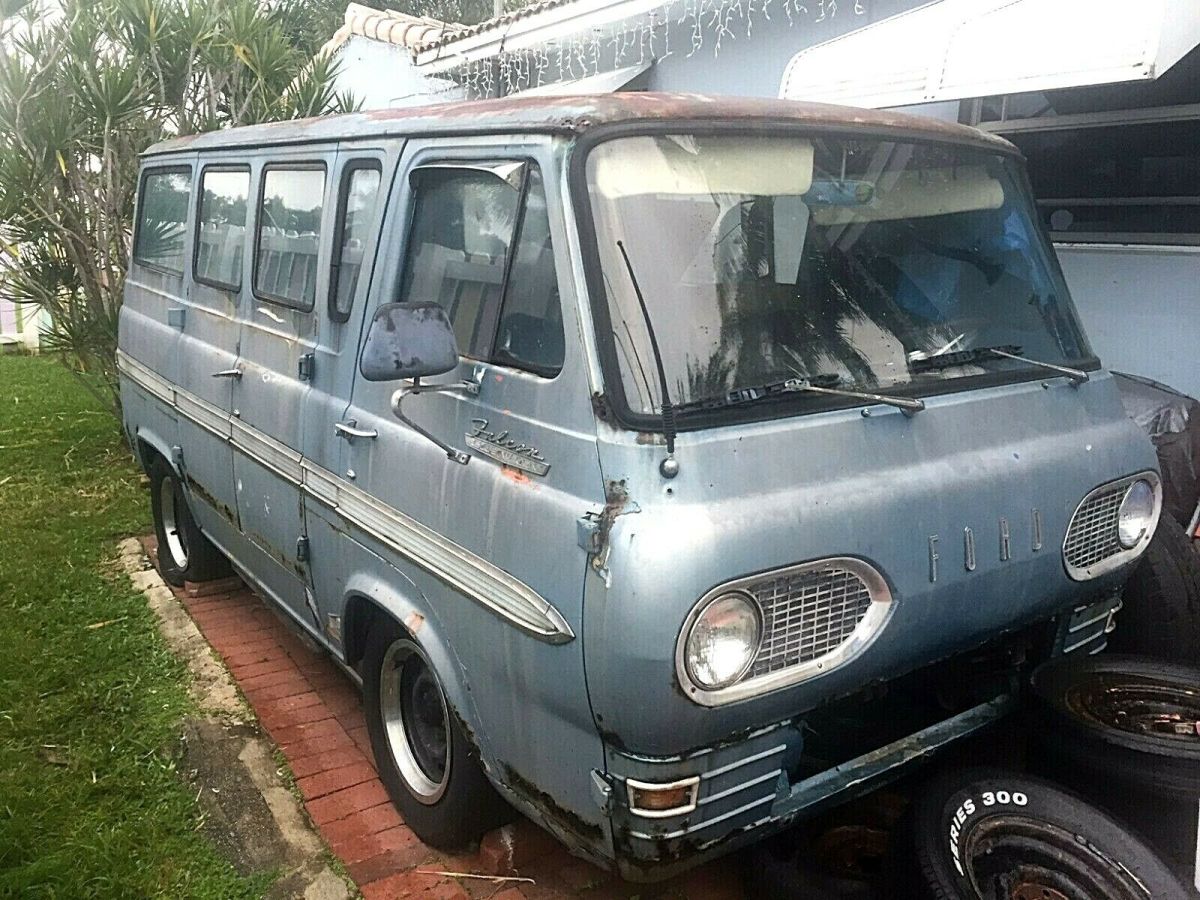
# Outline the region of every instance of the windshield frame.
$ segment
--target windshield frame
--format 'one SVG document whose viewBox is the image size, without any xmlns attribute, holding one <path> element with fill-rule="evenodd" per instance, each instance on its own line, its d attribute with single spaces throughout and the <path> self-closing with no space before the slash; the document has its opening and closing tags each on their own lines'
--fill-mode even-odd
<svg viewBox="0 0 1200 900">
<path fill-rule="evenodd" d="M 1067 289 L 1063 298 L 1086 345 L 1092 349 L 1049 237 L 1040 219 L 1034 213 L 1034 198 L 1024 157 L 1016 147 L 984 136 L 931 135 L 918 127 L 910 129 L 847 124 L 815 124 L 786 119 L 723 119 L 670 118 L 657 121 L 637 120 L 588 128 L 575 140 L 568 164 L 568 186 L 573 204 L 596 347 L 604 382 L 603 403 L 593 404 L 611 411 L 611 417 L 622 426 L 638 432 L 661 432 L 662 414 L 634 411 L 625 393 L 606 288 L 587 170 L 590 153 L 601 144 L 624 138 L 678 134 L 749 136 L 844 137 L 929 145 L 957 145 L 1010 158 L 1029 207 L 1032 228 L 1053 273 Z M 677 431 L 684 432 L 865 406 L 861 400 L 798 392 L 781 395 L 767 402 L 678 412 Z M 1030 366 L 958 377 L 924 384 L 895 386 L 886 392 L 897 397 L 916 399 L 1048 379 L 1044 368 Z M 1089 357 L 1067 360 L 1064 364 L 1089 372 L 1102 368 L 1094 350 Z"/>
</svg>

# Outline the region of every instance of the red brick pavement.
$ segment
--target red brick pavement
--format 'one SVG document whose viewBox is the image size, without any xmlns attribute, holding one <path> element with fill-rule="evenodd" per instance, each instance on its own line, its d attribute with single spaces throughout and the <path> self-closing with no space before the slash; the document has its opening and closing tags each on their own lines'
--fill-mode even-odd
<svg viewBox="0 0 1200 900">
<path fill-rule="evenodd" d="M 400 818 L 376 774 L 357 689 L 327 655 L 312 649 L 237 578 L 175 590 L 196 624 L 226 665 L 261 723 L 286 757 L 311 819 L 368 900 L 415 898 L 422 900 L 551 900 L 577 897 L 592 900 L 683 898 L 698 900 L 743 900 L 736 861 L 718 861 L 660 885 L 633 885 L 570 855 L 554 838 L 524 818 L 485 836 L 476 853 L 450 857 L 422 844 Z M 430 870 L 530 878 L 533 882 L 500 882 L 435 875 Z M 144 541 L 153 559 L 153 538 Z"/>
</svg>

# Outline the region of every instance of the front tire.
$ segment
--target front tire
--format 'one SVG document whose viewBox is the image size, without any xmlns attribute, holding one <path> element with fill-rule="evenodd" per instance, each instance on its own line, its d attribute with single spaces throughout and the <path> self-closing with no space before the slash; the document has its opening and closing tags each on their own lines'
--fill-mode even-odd
<svg viewBox="0 0 1200 900">
<path fill-rule="evenodd" d="M 1178 522 L 1164 513 L 1150 543 L 1126 585 L 1123 593 L 1124 607 L 1116 619 L 1117 628 L 1109 638 L 1109 648 L 1115 652 L 1142 655 L 1165 661 L 1196 665 L 1200 662 L 1200 556 Z"/>
<path fill-rule="evenodd" d="M 912 806 L 906 835 L 921 895 L 946 900 L 1026 900 L 1049 898 L 1056 900 L 1144 900 L 1185 897 L 1185 889 L 1153 851 L 1109 816 L 1075 796 L 1038 779 L 1001 770 L 976 770 L 946 775 L 929 784 Z"/>
<path fill-rule="evenodd" d="M 467 847 L 504 820 L 505 805 L 489 782 L 423 648 L 393 620 L 380 617 L 372 625 L 363 660 L 364 688 L 363 699 L 368 731 L 380 778 L 405 822 L 422 841 L 438 849 L 452 851 Z"/>
<path fill-rule="evenodd" d="M 157 554 L 160 574 L 167 583 L 178 587 L 189 581 L 196 583 L 214 580 L 229 575 L 231 570 L 227 559 L 202 533 L 193 518 L 177 474 L 162 458 L 156 456 L 148 468 L 151 493 L 151 504 L 157 542 Z"/>
</svg>

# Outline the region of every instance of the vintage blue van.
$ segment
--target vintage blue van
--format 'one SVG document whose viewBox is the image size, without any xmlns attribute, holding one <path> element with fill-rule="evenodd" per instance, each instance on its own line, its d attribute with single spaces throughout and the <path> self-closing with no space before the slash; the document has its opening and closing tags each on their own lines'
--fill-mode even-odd
<svg viewBox="0 0 1200 900">
<path fill-rule="evenodd" d="M 250 127 L 165 141 L 144 153 L 119 345 L 125 428 L 150 478 L 162 571 L 175 584 L 236 571 L 360 679 L 378 769 L 408 824 L 431 845 L 459 847 L 491 825 L 507 800 L 583 856 L 633 879 L 658 879 L 896 778 L 907 766 L 1002 719 L 1015 705 L 1027 670 L 1049 656 L 1102 650 L 1127 572 L 1153 536 L 1162 502 L 1153 448 L 1130 420 L 1082 332 L 1013 146 L 969 128 L 833 106 L 629 93 L 585 98 L 516 98 Z"/>
</svg>

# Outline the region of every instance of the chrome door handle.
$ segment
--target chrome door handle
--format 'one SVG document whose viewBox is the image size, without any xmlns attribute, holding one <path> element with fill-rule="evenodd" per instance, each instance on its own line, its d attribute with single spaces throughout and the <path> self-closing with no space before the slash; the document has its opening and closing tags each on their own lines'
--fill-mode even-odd
<svg viewBox="0 0 1200 900">
<path fill-rule="evenodd" d="M 365 439 L 376 439 L 378 435 L 378 431 L 373 429 L 369 430 L 357 428 L 355 420 L 351 420 L 347 422 L 339 422 L 334 425 L 335 433 L 340 437 L 350 440 L 358 438 Z"/>
<path fill-rule="evenodd" d="M 243 374 L 242 370 L 236 368 L 232 368 L 212 373 L 212 377 L 217 378 L 227 378 L 240 379 Z"/>
</svg>

